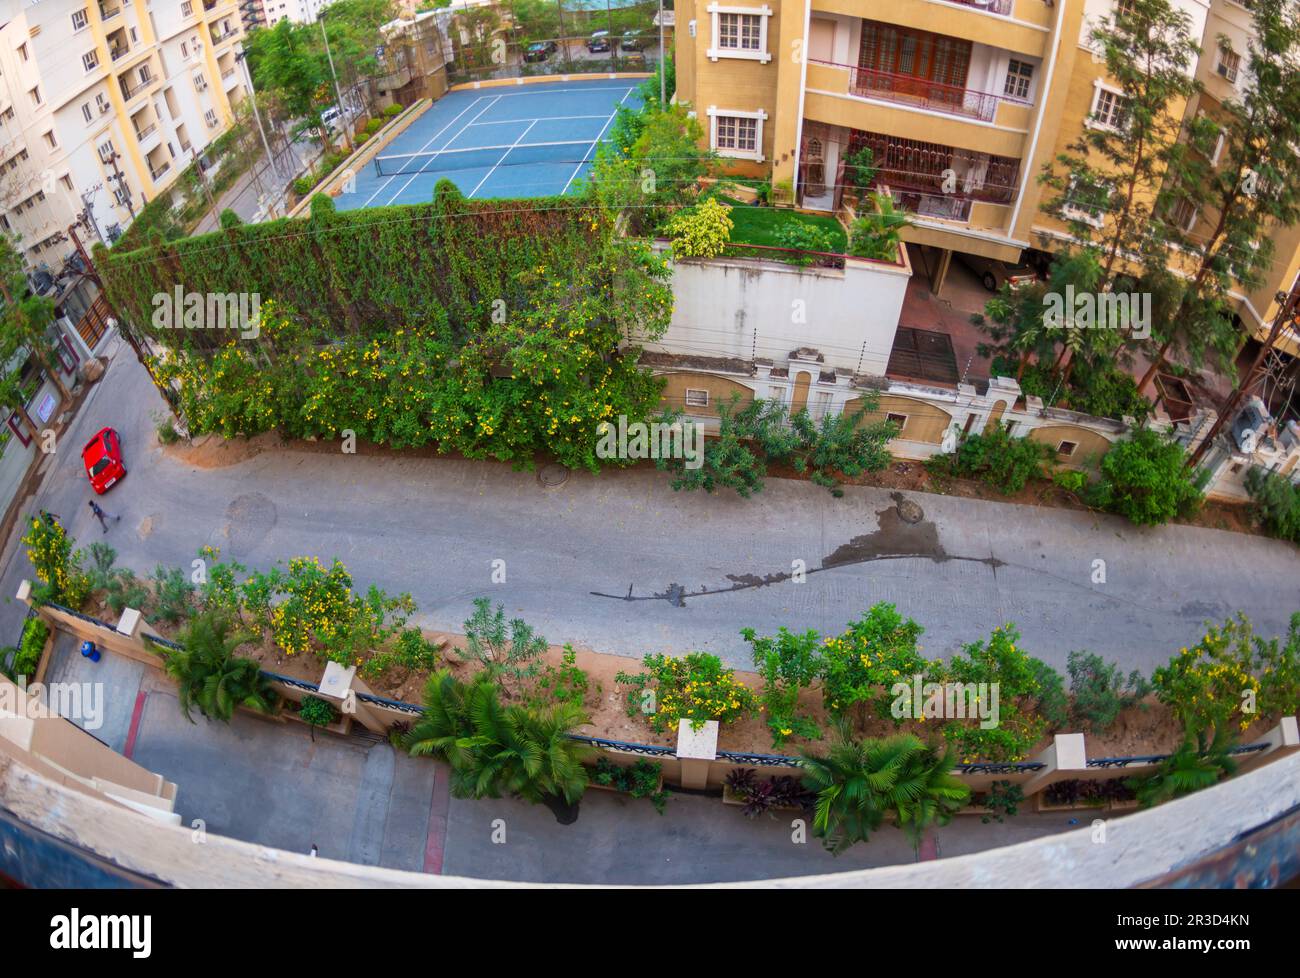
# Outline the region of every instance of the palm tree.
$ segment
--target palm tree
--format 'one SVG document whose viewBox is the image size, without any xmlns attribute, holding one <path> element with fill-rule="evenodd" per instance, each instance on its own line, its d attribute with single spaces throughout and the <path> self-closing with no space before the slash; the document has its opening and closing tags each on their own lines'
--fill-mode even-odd
<svg viewBox="0 0 1300 978">
<path fill-rule="evenodd" d="M 451 767 L 451 793 L 458 798 L 497 798 L 506 795 L 547 805 L 563 825 L 576 820 L 577 807 L 589 780 L 583 762 L 594 756 L 597 750 L 568 736 L 569 732 L 589 721 L 578 704 L 557 704 L 543 709 L 501 704 L 498 688 L 487 670 L 480 672 L 468 683 L 459 682 L 445 669 L 431 675 L 425 690 L 425 712 L 403 741 L 412 756 L 437 756 Z"/>
<path fill-rule="evenodd" d="M 838 740 L 825 758 L 804 754 L 804 785 L 817 795 L 813 832 L 823 838 L 825 847 L 837 856 L 858 842 L 868 841 L 870 833 L 878 829 L 887 817 L 905 833 L 917 850 L 926 832 L 934 826 L 947 824 L 952 814 L 969 801 L 970 789 L 952 774 L 953 758 L 950 749 L 941 753 L 911 734 L 904 734 L 882 739 L 853 742 L 850 729 L 841 723 Z"/>
<path fill-rule="evenodd" d="M 192 723 L 191 709 L 197 708 L 203 716 L 228 722 L 237 706 L 245 706 L 266 713 L 273 713 L 275 694 L 270 682 L 261 672 L 257 661 L 234 656 L 234 650 L 255 637 L 245 633 L 232 633 L 231 618 L 219 612 L 206 612 L 191 620 L 178 637 L 180 649 L 164 649 L 164 671 L 179 685 L 179 699 L 182 712 Z"/>
<path fill-rule="evenodd" d="M 1208 744 L 1205 730 L 1187 731 L 1182 746 L 1162 761 L 1154 774 L 1145 778 L 1131 778 L 1125 783 L 1135 792 L 1142 807 L 1147 808 L 1206 788 L 1235 773 L 1237 766 L 1231 755 L 1232 738 L 1221 729 L 1217 729 Z"/>
</svg>

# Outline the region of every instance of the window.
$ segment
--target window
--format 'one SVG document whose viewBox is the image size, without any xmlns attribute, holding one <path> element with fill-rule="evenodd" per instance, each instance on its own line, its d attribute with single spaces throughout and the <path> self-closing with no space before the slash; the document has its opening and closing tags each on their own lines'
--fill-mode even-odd
<svg viewBox="0 0 1300 978">
<path fill-rule="evenodd" d="M 110 138 L 99 145 L 97 149 L 101 161 L 105 163 L 111 162 L 115 154 L 115 148 Z"/>
<path fill-rule="evenodd" d="M 57 148 L 57 141 L 53 130 L 44 132 L 43 137 L 48 147 L 52 149 Z"/>
<path fill-rule="evenodd" d="M 191 16 L 193 12 L 193 6 L 191 0 L 186 0 L 181 5 L 181 11 L 182 17 L 187 18 Z"/>
<path fill-rule="evenodd" d="M 721 58 L 738 58 L 770 62 L 772 57 L 768 50 L 767 36 L 769 19 L 773 14 L 769 7 L 723 6 L 715 2 L 708 5 L 707 9 L 712 19 L 712 44 L 706 53 L 713 62 Z"/>
<path fill-rule="evenodd" d="M 216 114 L 213 109 L 208 109 L 205 113 L 204 118 L 209 128 L 216 128 L 218 121 Z"/>
<path fill-rule="evenodd" d="M 1240 55 L 1227 48 L 1219 48 L 1219 58 L 1216 69 L 1217 73 L 1229 82 L 1235 84 L 1240 64 Z"/>
<path fill-rule="evenodd" d="M 1097 87 L 1092 114 L 1088 122 L 1090 126 L 1119 130 L 1126 127 L 1128 115 L 1127 100 L 1123 95 L 1110 89 Z"/>
<path fill-rule="evenodd" d="M 761 32 L 762 16 L 752 14 L 725 13 L 719 15 L 719 27 L 718 46 L 724 49 L 757 51 L 761 49 Z"/>
<path fill-rule="evenodd" d="M 139 66 L 138 73 L 141 84 L 148 84 L 152 79 L 151 71 L 147 62 Z"/>
<path fill-rule="evenodd" d="M 193 76 L 194 85 L 196 90 L 200 92 L 207 90 L 207 82 L 205 77 L 201 73 Z"/>
<path fill-rule="evenodd" d="M 767 114 L 763 111 L 745 112 L 734 110 L 720 110 L 710 107 L 708 113 L 711 119 L 711 146 L 723 156 L 762 161 L 762 127 Z"/>
<path fill-rule="evenodd" d="M 1081 221 L 1095 227 L 1101 227 L 1104 222 L 1104 215 L 1109 202 L 1110 190 L 1108 186 L 1091 183 L 1072 178 L 1062 208 L 1065 216 L 1070 219 Z"/>
<path fill-rule="evenodd" d="M 1056 451 L 1057 455 L 1064 458 L 1070 457 L 1074 454 L 1078 447 L 1078 443 L 1070 441 L 1064 440 L 1058 444 Z"/>
<path fill-rule="evenodd" d="M 1170 221 L 1175 227 L 1184 232 L 1190 232 L 1195 224 L 1197 216 L 1197 209 L 1187 197 L 1179 197 L 1170 210 Z"/>
<path fill-rule="evenodd" d="M 100 113 L 103 114 L 107 113 L 112 106 L 106 96 L 102 93 L 97 93 L 96 98 L 96 105 Z"/>
<path fill-rule="evenodd" d="M 689 407 L 707 407 L 709 403 L 709 394 L 708 390 L 687 388 L 685 391 L 685 404 Z"/>
<path fill-rule="evenodd" d="M 74 190 L 73 182 L 70 176 L 66 174 L 60 176 L 60 182 L 66 191 L 71 192 Z"/>
<path fill-rule="evenodd" d="M 96 50 L 92 50 L 82 55 L 83 67 L 86 72 L 93 71 L 98 65 L 98 55 Z"/>
<path fill-rule="evenodd" d="M 1004 95 L 1015 99 L 1028 100 L 1033 69 L 1033 65 L 1016 59 L 1010 59 L 1004 86 Z"/>
<path fill-rule="evenodd" d="M 909 416 L 899 413 L 888 412 L 886 415 L 886 421 L 893 424 L 897 427 L 900 437 L 904 429 Z"/>
<path fill-rule="evenodd" d="M 186 42 L 182 41 L 180 45 L 180 52 L 183 59 L 188 59 L 189 56 L 187 44 Z"/>
<path fill-rule="evenodd" d="M 128 202 L 130 198 L 130 194 L 129 187 L 124 184 L 114 190 L 114 197 L 118 205 L 125 206 Z"/>
<path fill-rule="evenodd" d="M 72 12 L 71 19 L 74 32 L 79 31 L 87 27 L 88 23 L 87 11 L 84 9 Z"/>
<path fill-rule="evenodd" d="M 81 107 L 81 112 L 86 123 L 92 122 L 94 118 L 94 113 L 90 102 L 86 102 Z"/>
<path fill-rule="evenodd" d="M 1131 17 L 1134 13 L 1134 0 L 1117 0 L 1116 7 L 1116 16 Z"/>
<path fill-rule="evenodd" d="M 29 60 L 29 52 L 25 42 L 18 46 L 17 50 L 21 60 L 25 62 Z"/>
<path fill-rule="evenodd" d="M 29 96 L 34 106 L 38 106 L 42 104 L 43 100 L 39 90 L 39 86 L 36 86 L 29 90 Z"/>
</svg>

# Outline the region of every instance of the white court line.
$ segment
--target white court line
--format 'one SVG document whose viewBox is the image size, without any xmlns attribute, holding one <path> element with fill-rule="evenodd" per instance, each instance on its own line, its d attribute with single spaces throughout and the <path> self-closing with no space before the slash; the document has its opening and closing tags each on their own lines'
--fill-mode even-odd
<svg viewBox="0 0 1300 978">
<path fill-rule="evenodd" d="M 588 87 L 569 89 L 553 89 L 542 91 L 521 91 L 506 93 L 498 97 L 507 98 L 512 98 L 534 96 L 541 96 L 557 94 L 602 91 L 622 91 L 622 86 L 596 88 Z"/>
<path fill-rule="evenodd" d="M 480 101 L 489 96 L 480 96 L 475 99 L 428 140 L 422 150 L 435 140 L 462 116 L 469 111 Z M 366 207 L 394 180 L 401 174 L 395 174 L 383 183 L 361 206 Z"/>
<path fill-rule="evenodd" d="M 592 119 L 606 119 L 606 114 L 592 114 L 587 115 L 552 116 L 542 117 L 531 117 L 494 121 L 488 121 L 471 123 L 469 127 L 499 125 L 513 123 L 520 123 L 532 121 L 542 121 L 540 122 L 563 120 Z"/>
<path fill-rule="evenodd" d="M 577 165 L 561 192 L 561 197 L 565 194 L 587 159 L 603 137 L 605 132 L 616 116 L 618 108 L 635 89 L 630 87 L 617 104 L 614 111 L 609 116 L 601 130 L 584 155 L 584 160 Z"/>
<path fill-rule="evenodd" d="M 467 197 L 472 198 L 497 168 L 506 158 L 513 149 L 520 144 L 520 143 L 527 134 L 536 124 L 537 120 L 533 120 L 524 130 L 510 147 L 506 148 L 505 152 L 497 162 L 480 181 Z"/>
<path fill-rule="evenodd" d="M 469 110 L 477 101 L 473 103 L 460 113 L 436 134 L 428 140 L 418 152 L 422 152 L 444 132 L 457 120 Z M 500 97 L 495 97 L 486 105 L 476 115 L 451 138 L 451 141 L 459 137 L 468 127 L 472 122 L 495 105 Z M 401 195 L 414 179 L 421 174 L 417 171 L 387 200 L 390 206 L 396 198 Z M 389 182 L 401 175 L 401 173 L 393 176 Z M 435 151 L 435 156 L 442 150 Z M 379 193 L 376 190 L 376 196 Z M 446 149 L 445 145 L 442 149 Z M 386 182 L 384 186 L 388 186 Z M 375 195 L 372 195 L 372 200 Z"/>
</svg>

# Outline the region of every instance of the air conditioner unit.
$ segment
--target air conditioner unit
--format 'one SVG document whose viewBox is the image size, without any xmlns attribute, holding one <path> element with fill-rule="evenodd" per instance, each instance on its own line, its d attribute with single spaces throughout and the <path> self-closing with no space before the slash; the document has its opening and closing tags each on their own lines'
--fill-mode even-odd
<svg viewBox="0 0 1300 978">
<path fill-rule="evenodd" d="M 112 107 L 110 103 L 106 102 L 100 104 L 99 108 L 100 114 L 106 114 L 110 112 Z"/>
</svg>

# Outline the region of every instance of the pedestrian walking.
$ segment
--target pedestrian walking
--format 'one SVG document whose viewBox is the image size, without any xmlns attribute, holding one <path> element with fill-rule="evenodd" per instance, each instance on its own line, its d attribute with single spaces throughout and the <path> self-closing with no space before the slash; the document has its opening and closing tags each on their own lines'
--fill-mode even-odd
<svg viewBox="0 0 1300 978">
<path fill-rule="evenodd" d="M 92 500 L 88 503 L 94 515 L 100 522 L 104 533 L 107 533 L 108 528 L 106 519 L 111 518 L 115 521 L 120 521 L 121 517 L 106 513 L 95 501 Z"/>
</svg>

